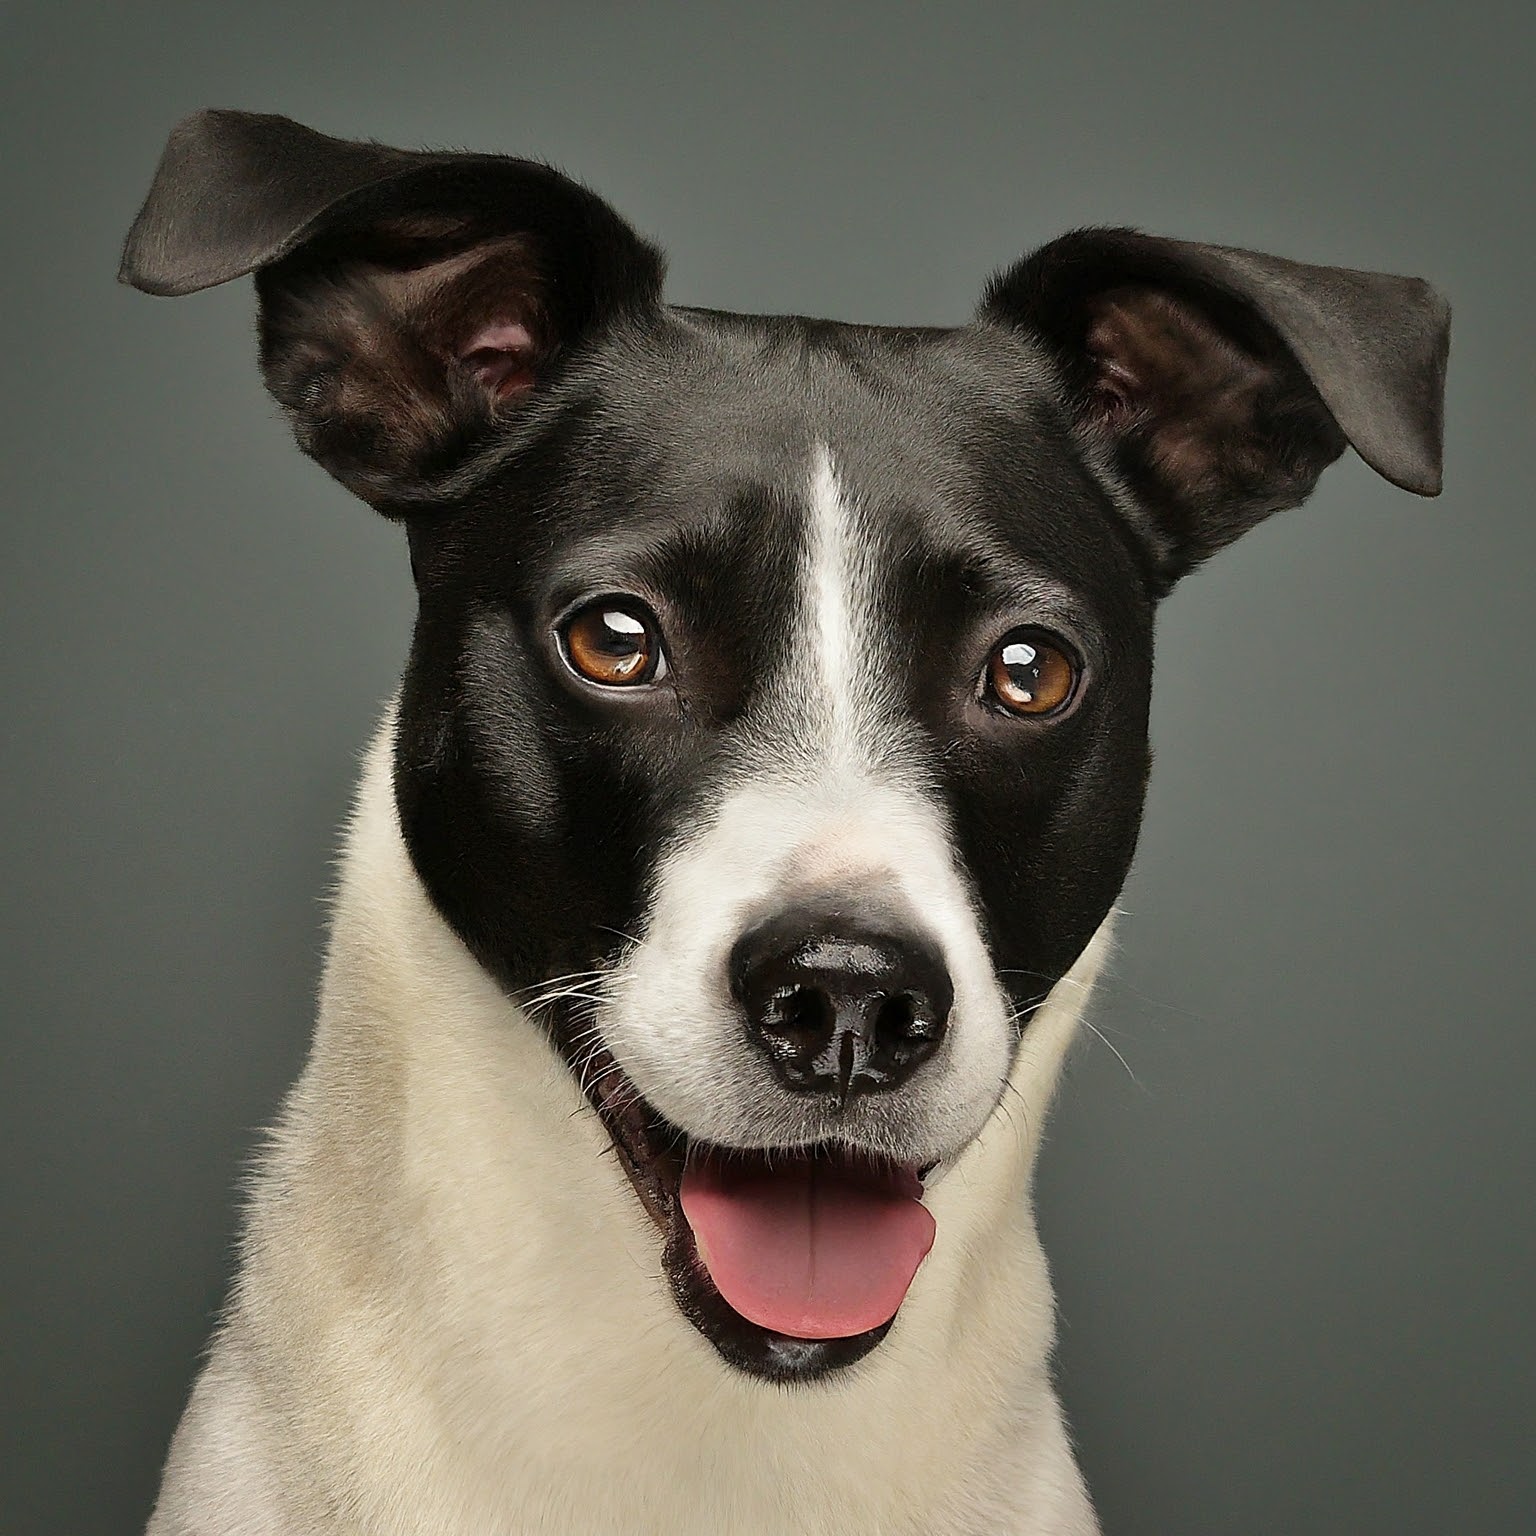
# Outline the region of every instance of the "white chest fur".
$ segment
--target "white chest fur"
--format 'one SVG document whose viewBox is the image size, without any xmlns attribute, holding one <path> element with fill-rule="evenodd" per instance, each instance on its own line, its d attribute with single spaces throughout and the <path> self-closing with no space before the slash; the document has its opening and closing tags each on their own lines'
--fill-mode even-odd
<svg viewBox="0 0 1536 1536">
<path fill-rule="evenodd" d="M 741 1536 L 968 1536 L 1096 1531 L 1047 1374 L 1054 1327 L 1049 1280 L 1030 1205 L 1030 1173 L 1061 1061 L 1110 940 L 1103 930 L 1030 1025 L 1003 1109 L 929 1191 L 939 1235 L 886 1342 L 835 1380 L 776 1388 L 730 1370 L 678 1312 L 663 1282 L 657 1239 L 561 1059 L 464 950 L 421 891 L 400 837 L 390 789 L 388 723 L 370 757 L 349 835 L 313 1052 L 260 1164 L 233 1302 L 173 1446 L 151 1536 L 482 1536 L 486 1534 Z"/>
</svg>

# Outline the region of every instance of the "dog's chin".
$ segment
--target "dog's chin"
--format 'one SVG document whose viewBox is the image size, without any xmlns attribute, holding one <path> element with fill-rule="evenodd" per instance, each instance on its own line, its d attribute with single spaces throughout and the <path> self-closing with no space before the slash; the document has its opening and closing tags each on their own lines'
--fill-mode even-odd
<svg viewBox="0 0 1536 1536">
<path fill-rule="evenodd" d="M 877 1191 L 899 1190 L 898 1199 L 919 1196 L 928 1168 L 909 1168 L 882 1162 L 851 1148 L 828 1142 L 769 1151 L 726 1148 L 691 1137 L 650 1106 L 608 1051 L 583 1052 L 581 1080 L 639 1200 L 659 1230 L 665 1274 L 678 1308 L 729 1365 L 753 1376 L 777 1383 L 806 1383 L 848 1367 L 870 1353 L 886 1338 L 895 1320 L 895 1310 L 882 1323 L 843 1335 L 810 1337 L 779 1330 L 750 1319 L 725 1299 L 701 1253 L 695 1229 L 685 1209 L 684 1174 L 718 1186 L 776 1176 L 789 1165 L 805 1177 L 822 1176 L 854 1181 Z"/>
</svg>

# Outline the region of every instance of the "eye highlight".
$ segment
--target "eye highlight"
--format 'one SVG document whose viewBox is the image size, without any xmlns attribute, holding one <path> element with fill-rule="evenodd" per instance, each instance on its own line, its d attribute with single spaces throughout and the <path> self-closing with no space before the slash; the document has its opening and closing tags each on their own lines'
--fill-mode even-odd
<svg viewBox="0 0 1536 1536">
<path fill-rule="evenodd" d="M 572 671 L 585 680 L 604 687 L 625 688 L 650 684 L 665 674 L 665 657 L 656 620 L 636 598 L 606 597 L 591 602 L 562 621 L 557 632 L 563 658 Z"/>
<path fill-rule="evenodd" d="M 1013 714 L 1038 718 L 1059 714 L 1073 700 L 1079 681 L 1079 666 L 1063 640 L 1037 629 L 1022 629 L 1011 632 L 992 650 L 982 682 L 982 696 Z"/>
</svg>

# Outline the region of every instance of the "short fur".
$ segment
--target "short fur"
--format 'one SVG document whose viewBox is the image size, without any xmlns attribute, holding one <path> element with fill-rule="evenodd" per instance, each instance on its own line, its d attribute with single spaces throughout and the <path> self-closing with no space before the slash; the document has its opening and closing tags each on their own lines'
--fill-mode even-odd
<svg viewBox="0 0 1536 1536">
<path fill-rule="evenodd" d="M 1030 1203 L 1031 1171 L 1058 1071 L 1103 958 L 1142 815 L 1154 607 L 1175 580 L 1265 516 L 1300 501 L 1348 443 L 1389 479 L 1422 495 L 1438 491 L 1447 309 L 1423 283 L 1109 229 L 1068 234 L 992 279 L 973 322 L 956 328 L 879 328 L 667 306 L 659 254 L 596 196 L 543 166 L 498 156 L 412 152 L 330 139 L 280 118 L 209 111 L 177 127 L 124 255 L 124 279 L 163 295 L 257 274 L 263 371 L 306 453 L 407 531 L 421 606 L 404 681 L 374 744 L 349 835 L 313 1052 L 258 1167 L 232 1302 L 172 1448 L 153 1536 L 465 1536 L 485 1532 L 1083 1536 L 1097 1530 L 1050 1380 L 1053 1305 Z M 713 1288 L 678 1199 L 687 1160 L 877 1159 L 919 1179 L 939 1236 L 893 1320 L 848 1338 L 799 1339 L 750 1323 Z M 737 972 L 746 936 L 785 932 L 834 945 L 873 932 L 908 1005 L 900 1068 L 859 1069 L 849 1033 L 837 1092 L 785 1068 Z M 569 626 L 610 607 L 651 647 L 634 686 L 610 686 L 574 664 Z M 1019 710 L 996 691 L 1003 644 L 1049 648 L 1074 681 L 1049 709 Z"/>
<path fill-rule="evenodd" d="M 1052 1086 L 1109 938 L 1099 937 L 1033 1022 L 1011 1077 L 1016 1094 L 929 1194 L 940 1234 L 890 1338 L 847 1380 L 810 1388 L 769 1387 L 726 1368 L 671 1303 L 652 1231 L 560 1057 L 476 963 L 426 899 L 401 842 L 389 783 L 390 722 L 373 749 L 347 842 L 314 1050 L 260 1162 L 235 1296 L 172 1450 L 153 1536 L 304 1536 L 339 1530 L 394 1536 L 486 1531 L 795 1536 L 1087 1533 L 1095 1530 L 1047 1372 L 1054 1327 L 1047 1271 L 1026 1193 Z"/>
</svg>

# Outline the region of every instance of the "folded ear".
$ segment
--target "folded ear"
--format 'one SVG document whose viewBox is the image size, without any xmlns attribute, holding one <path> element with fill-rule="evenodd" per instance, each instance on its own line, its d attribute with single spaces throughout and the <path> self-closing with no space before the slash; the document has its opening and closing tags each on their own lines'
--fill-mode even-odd
<svg viewBox="0 0 1536 1536">
<path fill-rule="evenodd" d="M 1449 330 L 1449 307 L 1427 284 L 1415 279 L 1304 264 L 1254 252 L 1161 239 L 1129 230 L 1103 229 L 1066 234 L 993 279 L 982 303 L 981 318 L 1028 329 L 1048 346 L 1066 375 L 1079 428 L 1091 448 L 1107 455 L 1135 501 L 1134 517 L 1165 585 L 1271 513 L 1302 501 L 1348 442 L 1382 476 L 1417 495 L 1438 495 L 1441 483 L 1442 403 Z"/>
<path fill-rule="evenodd" d="M 282 117 L 209 109 L 173 129 L 144 207 L 127 237 L 119 278 L 154 295 L 182 295 L 255 272 L 260 302 L 261 360 L 266 383 L 291 417 L 300 445 L 348 487 L 388 515 L 403 516 L 424 504 L 492 429 L 553 377 L 564 359 L 600 330 L 659 305 L 662 257 L 598 197 L 544 165 L 505 156 L 407 151 L 331 138 Z"/>
</svg>

